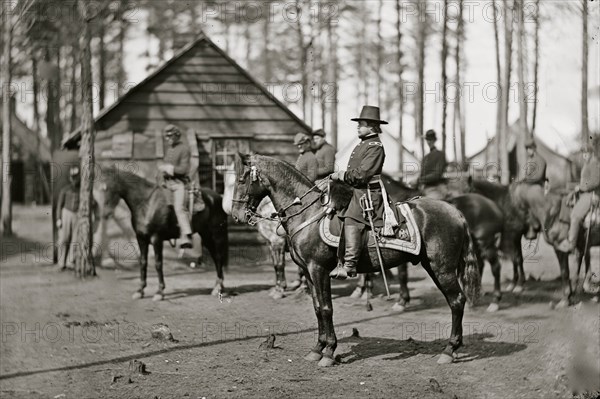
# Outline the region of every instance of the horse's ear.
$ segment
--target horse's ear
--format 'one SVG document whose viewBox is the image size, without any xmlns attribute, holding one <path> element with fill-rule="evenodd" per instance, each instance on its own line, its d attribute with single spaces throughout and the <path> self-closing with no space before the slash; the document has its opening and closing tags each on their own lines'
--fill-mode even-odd
<svg viewBox="0 0 600 399">
<path fill-rule="evenodd" d="M 248 154 L 237 152 L 236 155 L 236 161 L 240 162 L 243 165 L 248 165 L 249 163 L 249 161 L 250 155 Z"/>
</svg>

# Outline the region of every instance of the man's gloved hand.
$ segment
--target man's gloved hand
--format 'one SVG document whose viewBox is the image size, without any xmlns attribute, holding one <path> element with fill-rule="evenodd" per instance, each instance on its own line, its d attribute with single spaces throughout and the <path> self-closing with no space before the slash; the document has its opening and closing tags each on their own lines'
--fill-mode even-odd
<svg viewBox="0 0 600 399">
<path fill-rule="evenodd" d="M 333 173 L 328 177 L 332 180 L 336 181 L 344 181 L 345 173 L 345 171 L 338 171 Z"/>
</svg>

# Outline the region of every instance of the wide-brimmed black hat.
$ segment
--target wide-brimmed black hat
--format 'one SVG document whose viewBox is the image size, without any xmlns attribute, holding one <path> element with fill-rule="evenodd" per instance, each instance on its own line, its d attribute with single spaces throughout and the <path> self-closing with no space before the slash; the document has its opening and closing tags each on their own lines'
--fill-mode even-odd
<svg viewBox="0 0 600 399">
<path fill-rule="evenodd" d="M 325 131 L 322 129 L 318 129 L 312 132 L 313 137 L 314 136 L 318 136 L 325 137 L 326 135 Z"/>
<path fill-rule="evenodd" d="M 436 141 L 437 140 L 437 136 L 436 133 L 432 128 L 425 133 L 425 140 L 432 140 Z"/>
<path fill-rule="evenodd" d="M 388 122 L 380 119 L 380 111 L 379 107 L 365 105 L 362 109 L 359 117 L 351 119 L 353 121 L 360 121 L 362 120 L 370 122 L 375 122 L 383 125 L 388 124 Z"/>
</svg>

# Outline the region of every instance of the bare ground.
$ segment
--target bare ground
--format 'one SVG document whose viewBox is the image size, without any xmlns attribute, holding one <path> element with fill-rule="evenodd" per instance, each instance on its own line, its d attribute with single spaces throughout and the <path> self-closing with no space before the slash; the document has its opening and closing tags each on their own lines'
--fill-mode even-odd
<svg viewBox="0 0 600 399">
<path fill-rule="evenodd" d="M 255 248 L 232 249 L 231 265 L 226 275 L 227 294 L 221 298 L 209 296 L 216 276 L 211 262 L 192 270 L 169 249 L 165 264 L 167 290 L 164 302 L 150 300 L 158 284 L 151 265 L 145 298 L 134 302 L 130 297 L 138 285 L 138 273 L 129 248 L 122 251 L 119 264 L 97 269 L 99 277 L 88 281 L 77 280 L 71 272 L 56 272 L 49 259 L 50 225 L 48 208 L 15 208 L 16 238 L 3 241 L 0 259 L 0 315 L 2 330 L 0 353 L 0 393 L 2 398 L 215 398 L 294 397 L 503 398 L 570 398 L 574 389 L 587 386 L 600 389 L 599 304 L 589 303 L 589 295 L 578 296 L 585 301 L 573 308 L 554 310 L 548 305 L 561 299 L 557 261 L 543 241 L 524 267 L 531 278 L 523 295 L 504 293 L 500 311 L 492 314 L 485 311 L 492 297 L 484 295 L 481 306 L 466 311 L 464 323 L 465 344 L 456 363 L 441 366 L 435 362 L 449 335 L 450 313 L 443 297 L 419 266 L 410 267 L 412 305 L 404 314 L 392 311 L 392 303 L 383 297 L 381 284 L 377 285 L 373 311 L 367 313 L 364 301 L 347 299 L 353 287 L 346 283 L 334 283 L 334 320 L 339 341 L 337 353 L 340 364 L 325 370 L 302 358 L 316 342 L 316 321 L 309 296 L 292 294 L 277 302 L 267 295 L 275 276 L 263 250 Z M 176 341 L 170 342 L 150 337 L 153 324 L 167 323 Z M 146 374 L 129 371 L 129 362 L 136 359 L 146 364 Z M 270 333 L 276 333 L 275 349 L 258 348 Z M 491 290 L 491 273 L 486 269 L 483 289 Z M 288 260 L 288 281 L 295 277 L 295 265 Z M 598 272 L 598 252 L 593 253 L 594 269 Z M 353 327 L 359 330 L 361 338 L 351 337 Z M 506 279 L 513 271 L 504 266 L 503 275 Z"/>
</svg>

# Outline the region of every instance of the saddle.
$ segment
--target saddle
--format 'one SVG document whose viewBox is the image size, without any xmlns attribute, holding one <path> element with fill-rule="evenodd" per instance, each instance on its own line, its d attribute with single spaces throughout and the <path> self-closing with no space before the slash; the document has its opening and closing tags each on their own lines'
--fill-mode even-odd
<svg viewBox="0 0 600 399">
<path fill-rule="evenodd" d="M 200 212 L 206 208 L 206 204 L 202 197 L 202 193 L 195 183 L 186 182 L 185 187 L 186 197 L 184 201 L 184 209 L 191 214 L 198 212 Z M 159 185 L 165 196 L 169 205 L 173 205 L 174 201 L 173 196 L 173 192 L 167 188 L 166 184 L 164 182 Z"/>
<path fill-rule="evenodd" d="M 560 211 L 559 215 L 559 219 L 563 222 L 570 224 L 571 220 L 571 213 L 579 197 L 580 193 L 576 191 L 572 191 L 567 195 L 562 198 Z M 597 224 L 600 220 L 600 201 L 597 195 L 594 193 L 591 207 L 584 219 L 582 225 L 585 229 L 589 229 L 592 224 Z"/>
<path fill-rule="evenodd" d="M 401 203 L 400 202 L 388 208 L 394 215 L 397 225 L 393 229 L 392 234 L 383 235 L 385 228 L 376 228 L 375 235 L 377 242 L 381 248 L 396 250 L 418 255 L 421 249 L 421 238 L 419 230 L 411 210 L 411 206 L 409 202 Z M 349 204 L 353 194 L 353 189 L 344 184 L 329 182 L 322 195 L 321 204 L 327 208 L 328 217 L 323 218 L 319 224 L 319 231 L 321 239 L 328 245 L 336 248 L 343 244 L 342 227 L 342 221 L 334 211 L 345 209 Z M 373 234 L 369 234 L 368 247 L 374 247 L 375 245 Z M 387 204 L 388 199 L 384 189 L 383 193 L 384 195 L 383 201 Z"/>
</svg>

